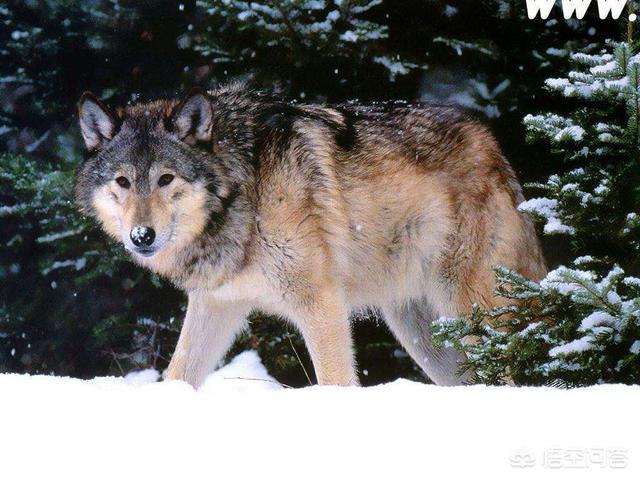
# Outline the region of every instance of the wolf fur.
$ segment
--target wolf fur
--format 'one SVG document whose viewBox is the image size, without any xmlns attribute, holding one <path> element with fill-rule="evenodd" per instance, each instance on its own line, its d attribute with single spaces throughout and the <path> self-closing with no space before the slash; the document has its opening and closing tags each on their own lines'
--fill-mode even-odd
<svg viewBox="0 0 640 480">
<path fill-rule="evenodd" d="M 438 385 L 458 385 L 466 380 L 457 374 L 461 356 L 452 349 L 434 349 L 431 340 L 432 320 L 469 313 L 473 304 L 495 307 L 493 265 L 504 265 L 536 280 L 545 275 L 545 265 L 532 222 L 516 209 L 523 198 L 518 180 L 487 127 L 452 107 L 394 104 L 325 106 L 289 104 L 233 84 L 210 92 L 194 91 L 184 99 L 126 106 L 113 112 L 91 94 L 85 94 L 79 104 L 80 124 L 89 154 L 77 175 L 76 198 L 82 211 L 98 220 L 106 232 L 130 250 L 135 261 L 167 278 L 188 294 L 188 310 L 167 377 L 199 385 L 220 361 L 253 310 L 278 315 L 293 323 L 302 332 L 320 384 L 358 384 L 349 319 L 350 313 L 365 306 L 381 312 L 394 335 L 420 367 Z M 153 228 L 156 239 L 142 250 L 132 242 L 131 230 L 139 226 Z"/>
</svg>

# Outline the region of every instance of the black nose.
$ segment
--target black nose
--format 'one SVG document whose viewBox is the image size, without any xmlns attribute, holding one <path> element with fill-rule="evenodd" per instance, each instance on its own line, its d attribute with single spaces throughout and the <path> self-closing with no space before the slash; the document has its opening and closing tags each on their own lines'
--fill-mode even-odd
<svg viewBox="0 0 640 480">
<path fill-rule="evenodd" d="M 130 237 L 135 246 L 151 246 L 155 239 L 155 231 L 151 227 L 141 226 L 134 226 L 130 233 Z"/>
</svg>

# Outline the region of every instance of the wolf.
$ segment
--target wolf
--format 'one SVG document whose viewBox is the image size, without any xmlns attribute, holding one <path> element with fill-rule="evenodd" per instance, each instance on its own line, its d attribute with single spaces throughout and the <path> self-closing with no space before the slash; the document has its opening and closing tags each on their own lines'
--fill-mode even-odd
<svg viewBox="0 0 640 480">
<path fill-rule="evenodd" d="M 544 276 L 546 267 L 532 221 L 516 209 L 524 199 L 516 175 L 487 127 L 455 107 L 386 103 L 332 106 L 293 104 L 234 83 L 210 91 L 195 89 L 180 100 L 164 100 L 110 109 L 88 91 L 79 101 L 79 125 L 89 154 L 77 172 L 75 195 L 81 212 L 96 219 L 107 233 L 131 252 L 134 261 L 170 280 L 188 295 L 188 310 L 165 378 L 183 380 L 197 388 L 223 357 L 253 310 L 286 318 L 301 332 L 311 357 L 319 384 L 358 385 L 349 316 L 353 312 L 368 307 L 380 313 L 399 342 L 433 382 L 439 385 L 461 385 L 469 380 L 458 368 L 464 357 L 451 348 L 435 349 L 430 335 L 434 319 L 468 314 L 475 303 L 488 308 L 501 303 L 494 295 L 493 265 L 507 266 L 536 281 Z"/>
</svg>

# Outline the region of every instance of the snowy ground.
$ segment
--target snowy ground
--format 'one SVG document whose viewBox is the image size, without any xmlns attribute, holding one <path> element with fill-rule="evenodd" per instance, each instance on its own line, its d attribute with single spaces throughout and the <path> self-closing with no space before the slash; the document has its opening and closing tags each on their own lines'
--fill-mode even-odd
<svg viewBox="0 0 640 480">
<path fill-rule="evenodd" d="M 640 387 L 604 386 L 566 391 L 543 388 L 438 387 L 402 380 L 372 388 L 311 387 L 302 389 L 284 389 L 268 375 L 255 352 L 246 352 L 210 377 L 198 392 L 182 382 L 153 383 L 158 375 L 151 370 L 120 378 L 98 378 L 90 381 L 44 376 L 0 375 L 0 479 L 224 479 L 249 478 L 335 479 L 562 478 L 640 478 Z"/>
</svg>

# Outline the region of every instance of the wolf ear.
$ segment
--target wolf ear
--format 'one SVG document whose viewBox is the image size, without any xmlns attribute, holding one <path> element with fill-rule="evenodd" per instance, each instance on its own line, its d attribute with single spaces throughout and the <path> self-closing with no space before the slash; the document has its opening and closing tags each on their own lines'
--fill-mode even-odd
<svg viewBox="0 0 640 480">
<path fill-rule="evenodd" d="M 95 150 L 102 146 L 103 143 L 113 138 L 116 132 L 117 125 L 114 114 L 91 92 L 85 92 L 81 97 L 78 106 L 80 127 L 85 144 L 88 150 Z"/>
<path fill-rule="evenodd" d="M 173 131 L 177 134 L 180 139 L 184 140 L 188 143 L 195 143 L 195 141 L 210 141 L 212 138 L 213 114 L 211 102 L 210 98 L 206 91 L 200 88 L 193 88 L 189 93 L 174 109 L 171 115 L 170 121 Z"/>
</svg>

